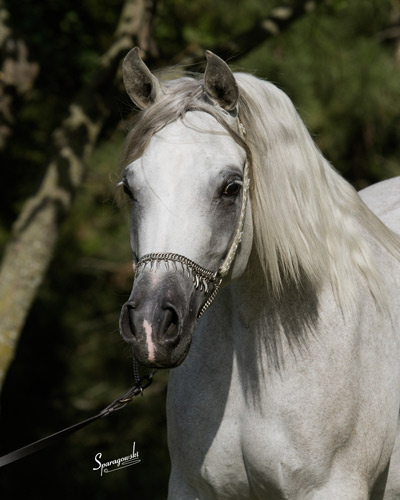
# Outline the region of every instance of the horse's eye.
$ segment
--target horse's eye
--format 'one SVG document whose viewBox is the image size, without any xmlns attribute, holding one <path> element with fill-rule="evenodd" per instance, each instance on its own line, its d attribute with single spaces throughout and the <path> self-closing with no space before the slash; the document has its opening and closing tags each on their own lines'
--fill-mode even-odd
<svg viewBox="0 0 400 500">
<path fill-rule="evenodd" d="M 223 195 L 230 197 L 232 197 L 236 196 L 240 193 L 242 185 L 237 181 L 232 181 L 234 182 L 230 182 L 225 188 L 223 192 Z"/>
<path fill-rule="evenodd" d="M 128 187 L 124 184 L 123 187 L 123 189 L 126 195 L 131 199 L 133 199 L 133 197 L 132 193 Z"/>
</svg>

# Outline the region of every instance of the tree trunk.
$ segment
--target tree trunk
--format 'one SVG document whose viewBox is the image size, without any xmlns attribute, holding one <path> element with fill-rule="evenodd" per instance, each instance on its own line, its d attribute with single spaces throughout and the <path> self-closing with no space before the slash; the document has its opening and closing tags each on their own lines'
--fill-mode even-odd
<svg viewBox="0 0 400 500">
<path fill-rule="evenodd" d="M 36 195 L 26 202 L 13 228 L 12 236 L 5 250 L 0 269 L 0 387 L 1 387 L 8 367 L 13 358 L 16 345 L 27 315 L 50 262 L 57 239 L 61 221 L 69 211 L 76 191 L 81 184 L 85 171 L 85 162 L 96 144 L 98 137 L 109 111 L 104 96 L 107 89 L 111 87 L 121 60 L 125 53 L 135 44 L 148 48 L 153 57 L 155 52 L 154 44 L 151 40 L 151 32 L 156 0 L 127 0 L 124 4 L 113 44 L 99 60 L 98 68 L 91 81 L 79 94 L 76 99 L 70 106 L 68 116 L 54 133 L 53 141 L 56 151 L 48 167 L 43 181 Z"/>
</svg>

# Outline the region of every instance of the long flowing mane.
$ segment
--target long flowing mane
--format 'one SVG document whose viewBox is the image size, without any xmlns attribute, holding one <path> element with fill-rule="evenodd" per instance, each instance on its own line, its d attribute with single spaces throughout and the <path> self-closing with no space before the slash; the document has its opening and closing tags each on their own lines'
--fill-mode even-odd
<svg viewBox="0 0 400 500">
<path fill-rule="evenodd" d="M 375 240 L 394 256 L 400 260 L 400 239 L 383 224 L 366 206 L 353 188 L 335 171 L 316 146 L 290 99 L 274 85 L 247 74 L 236 73 L 235 77 L 240 88 L 239 117 L 246 130 L 246 142 L 226 123 L 226 112 L 211 103 L 205 95 L 201 79 L 184 77 L 167 83 L 165 96 L 158 102 L 139 114 L 127 138 L 121 159 L 122 168 L 142 155 L 153 135 L 167 124 L 184 117 L 187 112 L 195 110 L 205 111 L 215 117 L 246 150 L 249 158 L 252 178 L 251 199 L 255 244 L 266 281 L 273 293 L 278 295 L 286 282 L 295 282 L 299 287 L 304 279 L 317 289 L 329 281 L 343 310 L 348 309 L 355 299 L 357 276 L 363 277 L 379 306 L 385 306 L 385 286 L 373 257 L 370 241 Z"/>
</svg>

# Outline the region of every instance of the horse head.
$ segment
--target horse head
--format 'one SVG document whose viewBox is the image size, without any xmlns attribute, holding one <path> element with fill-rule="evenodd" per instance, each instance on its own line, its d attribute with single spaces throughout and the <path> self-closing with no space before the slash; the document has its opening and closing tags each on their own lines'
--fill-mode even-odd
<svg viewBox="0 0 400 500">
<path fill-rule="evenodd" d="M 212 53 L 207 52 L 207 65 L 203 80 L 184 78 L 163 85 L 149 70 L 139 56 L 139 51 L 136 47 L 126 56 L 123 66 L 124 83 L 130 98 L 141 110 L 138 120 L 127 140 L 122 186 L 132 201 L 130 235 L 135 271 L 135 278 L 130 299 L 121 307 L 120 330 L 123 338 L 132 345 L 134 356 L 142 365 L 156 367 L 175 367 L 183 362 L 188 353 L 196 323 L 215 296 L 223 276 L 225 283 L 242 274 L 248 261 L 252 243 L 252 227 L 250 210 L 246 208 L 248 181 L 246 145 L 243 139 L 244 132 L 238 117 L 239 90 L 233 74 L 226 63 Z"/>
</svg>

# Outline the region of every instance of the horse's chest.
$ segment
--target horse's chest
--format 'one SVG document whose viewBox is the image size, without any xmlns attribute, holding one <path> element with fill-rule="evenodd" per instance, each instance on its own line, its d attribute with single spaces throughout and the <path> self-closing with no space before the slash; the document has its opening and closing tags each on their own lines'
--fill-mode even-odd
<svg viewBox="0 0 400 500">
<path fill-rule="evenodd" d="M 280 500 L 284 498 L 280 493 L 285 473 L 283 464 L 291 461 L 290 454 L 295 455 L 295 451 L 291 452 L 291 446 L 280 426 L 274 419 L 263 419 L 253 414 L 248 414 L 244 408 L 241 413 L 229 419 L 223 420 L 210 447 L 205 455 L 201 470 L 201 475 L 215 490 L 215 498 L 226 499 L 264 499 L 266 495 L 273 500 Z"/>
<path fill-rule="evenodd" d="M 244 374 L 234 362 L 227 376 L 222 371 L 209 376 L 209 371 L 201 370 L 190 377 L 175 372 L 171 374 L 168 419 L 171 458 L 182 479 L 193 485 L 199 498 L 217 498 L 221 500 L 255 500 L 267 498 L 277 500 L 296 497 L 296 489 L 302 487 L 305 491 L 310 486 L 320 482 L 329 468 L 332 450 L 342 446 L 352 433 L 354 409 L 352 404 L 346 404 L 342 401 L 351 401 L 343 388 L 333 387 L 330 383 L 322 384 L 318 378 L 313 390 L 308 382 L 308 372 L 296 378 L 286 373 L 288 380 L 270 376 L 267 383 L 252 376 L 250 364 Z M 201 380 L 202 375 L 202 382 L 200 391 L 194 391 L 190 380 Z"/>
<path fill-rule="evenodd" d="M 292 448 L 278 420 L 272 415 L 266 415 L 244 402 L 242 390 L 236 391 L 231 388 L 223 405 L 218 403 L 218 397 L 214 394 L 202 399 L 188 395 L 183 406 L 181 397 L 175 406 L 172 395 L 169 402 L 171 409 L 168 416 L 169 422 L 170 448 L 172 460 L 180 461 L 178 467 L 183 470 L 187 480 L 196 486 L 196 490 L 201 493 L 199 498 L 216 498 L 220 500 L 254 500 L 263 499 L 267 496 L 272 500 L 283 500 L 282 489 L 284 470 L 282 463 L 289 463 Z"/>
</svg>

